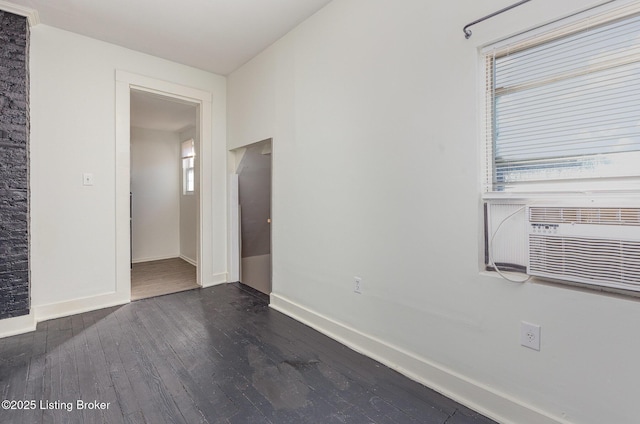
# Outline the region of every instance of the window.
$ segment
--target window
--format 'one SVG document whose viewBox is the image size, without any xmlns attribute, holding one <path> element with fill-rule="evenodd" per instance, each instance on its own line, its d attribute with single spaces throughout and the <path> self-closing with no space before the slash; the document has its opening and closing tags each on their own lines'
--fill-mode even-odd
<svg viewBox="0 0 640 424">
<path fill-rule="evenodd" d="M 590 190 L 638 187 L 640 170 L 640 7 L 632 4 L 609 12 L 605 15 L 593 15 L 556 29 L 507 41 L 482 50 L 486 66 L 485 177 L 485 192 Z"/>
<path fill-rule="evenodd" d="M 195 190 L 195 153 L 194 140 L 191 139 L 186 141 L 182 142 L 182 163 L 183 185 L 182 183 L 183 190 L 183 194 L 193 194 Z"/>
</svg>

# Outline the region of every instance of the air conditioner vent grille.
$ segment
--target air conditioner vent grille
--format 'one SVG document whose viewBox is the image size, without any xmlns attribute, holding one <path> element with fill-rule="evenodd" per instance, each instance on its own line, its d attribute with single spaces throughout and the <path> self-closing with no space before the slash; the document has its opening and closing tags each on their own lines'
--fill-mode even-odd
<svg viewBox="0 0 640 424">
<path fill-rule="evenodd" d="M 554 278 L 605 286 L 634 290 L 640 290 L 640 241 L 618 240 L 581 237 L 576 237 L 541 235 L 529 234 L 529 272 L 533 275 L 546 276 Z"/>
<path fill-rule="evenodd" d="M 640 226 L 640 208 L 632 207 L 627 208 L 617 207 L 529 207 L 529 220 L 533 223 L 555 223 L 559 224 L 564 223 L 581 224 L 619 225 Z"/>
</svg>

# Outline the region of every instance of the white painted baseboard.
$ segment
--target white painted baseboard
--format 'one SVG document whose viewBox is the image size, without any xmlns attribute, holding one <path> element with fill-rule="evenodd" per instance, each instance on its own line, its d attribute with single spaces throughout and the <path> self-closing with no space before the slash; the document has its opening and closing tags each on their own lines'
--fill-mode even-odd
<svg viewBox="0 0 640 424">
<path fill-rule="evenodd" d="M 508 424 L 570 424 L 565 420 L 550 415 L 523 401 L 496 390 L 427 359 L 352 328 L 298 304 L 276 293 L 272 293 L 270 299 L 270 307 L 307 325 L 358 352 L 363 354 L 448 397 L 501 423 Z"/>
<path fill-rule="evenodd" d="M 31 313 L 28 315 L 0 320 L 0 338 L 34 331 L 38 322 L 73 315 L 80 313 L 126 304 L 130 302 L 129 296 L 125 297 L 121 294 L 114 292 L 105 294 L 62 302 L 42 305 L 31 306 Z"/>
<path fill-rule="evenodd" d="M 212 275 L 209 281 L 203 281 L 202 284 L 202 288 L 210 287 L 213 286 L 221 284 L 227 283 L 228 273 L 224 272 L 225 273 L 221 273 Z"/>
<path fill-rule="evenodd" d="M 164 256 L 152 257 L 142 258 L 138 258 L 132 259 L 132 263 L 139 263 L 155 261 L 162 260 L 171 259 L 179 257 L 179 254 L 174 254 L 172 255 Z"/>
<path fill-rule="evenodd" d="M 180 255 L 179 258 L 189 263 L 194 266 L 197 266 L 197 262 L 196 260 L 183 255 Z"/>
<path fill-rule="evenodd" d="M 19 334 L 30 332 L 35 330 L 37 322 L 32 308 L 30 314 L 22 316 L 0 320 L 0 338 L 7 337 Z"/>
<path fill-rule="evenodd" d="M 130 303 L 130 294 L 127 290 L 126 294 L 114 292 L 88 297 L 61 302 L 42 305 L 36 305 L 31 307 L 31 313 L 28 315 L 0 320 L 0 338 L 24 333 L 34 331 L 38 322 L 69 316 L 81 313 Z M 222 284 L 227 282 L 227 272 L 212 275 L 211 278 L 203 287 L 208 287 Z"/>
<path fill-rule="evenodd" d="M 90 297 L 75 299 L 68 301 L 43 305 L 39 305 L 32 308 L 37 322 L 73 315 L 80 313 L 126 304 L 130 302 L 130 296 L 125 297 L 119 293 L 113 292 L 105 294 Z"/>
</svg>

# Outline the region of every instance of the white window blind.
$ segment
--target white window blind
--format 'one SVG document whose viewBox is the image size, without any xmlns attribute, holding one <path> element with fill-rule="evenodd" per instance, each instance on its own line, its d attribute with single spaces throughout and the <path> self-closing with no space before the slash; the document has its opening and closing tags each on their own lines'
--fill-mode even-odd
<svg viewBox="0 0 640 424">
<path fill-rule="evenodd" d="M 182 156 L 183 160 L 185 158 L 194 157 L 195 155 L 195 150 L 194 141 L 195 140 L 191 139 L 181 143 Z"/>
<path fill-rule="evenodd" d="M 183 194 L 193 193 L 195 190 L 195 148 L 194 139 L 185 141 L 181 143 L 182 156 L 183 182 Z"/>
<path fill-rule="evenodd" d="M 597 181 L 628 180 L 640 176 L 640 9 L 637 4 L 579 21 L 574 20 L 569 25 L 510 43 L 484 49 L 486 68 L 486 191 L 513 191 L 560 190 L 570 187 L 588 189 Z"/>
</svg>

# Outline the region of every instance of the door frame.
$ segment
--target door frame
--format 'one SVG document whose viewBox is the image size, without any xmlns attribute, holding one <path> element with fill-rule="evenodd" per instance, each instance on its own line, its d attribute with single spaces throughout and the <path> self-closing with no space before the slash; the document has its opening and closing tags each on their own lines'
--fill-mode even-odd
<svg viewBox="0 0 640 424">
<path fill-rule="evenodd" d="M 130 94 L 132 89 L 197 104 L 198 113 L 196 130 L 199 136 L 200 153 L 197 158 L 199 169 L 198 178 L 199 200 L 197 208 L 197 284 L 201 286 L 208 285 L 204 278 L 213 274 L 212 200 L 212 146 L 210 141 L 212 137 L 212 93 L 116 69 L 116 106 L 115 110 L 116 120 L 116 173 L 115 199 L 116 225 L 116 292 L 129 300 L 131 296 L 131 286 L 130 263 L 131 258 L 130 245 L 131 240 L 129 222 L 130 164 Z"/>
</svg>

